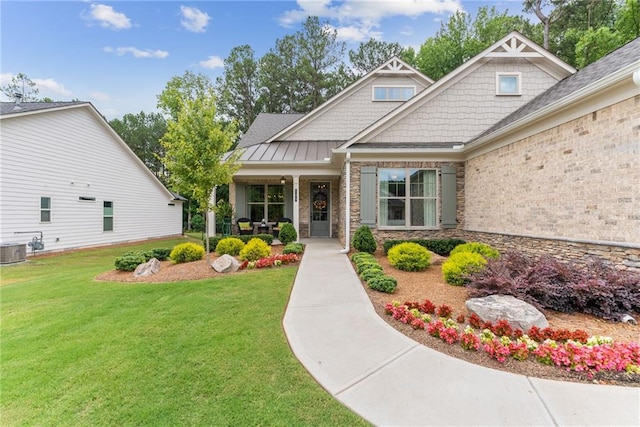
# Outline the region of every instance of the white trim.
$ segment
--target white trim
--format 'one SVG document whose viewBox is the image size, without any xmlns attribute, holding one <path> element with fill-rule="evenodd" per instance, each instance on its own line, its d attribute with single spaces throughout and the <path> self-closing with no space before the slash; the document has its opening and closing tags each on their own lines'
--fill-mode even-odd
<svg viewBox="0 0 640 427">
<path fill-rule="evenodd" d="M 522 92 L 522 72 L 496 72 L 496 96 L 521 96 Z M 501 77 L 516 77 L 516 92 L 501 92 Z"/>
</svg>

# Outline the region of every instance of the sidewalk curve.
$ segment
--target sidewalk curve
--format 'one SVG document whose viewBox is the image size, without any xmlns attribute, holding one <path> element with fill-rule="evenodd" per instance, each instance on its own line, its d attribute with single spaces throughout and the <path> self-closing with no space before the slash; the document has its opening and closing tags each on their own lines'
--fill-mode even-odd
<svg viewBox="0 0 640 427">
<path fill-rule="evenodd" d="M 399 333 L 376 314 L 346 255 L 338 253 L 342 246 L 335 239 L 308 239 L 283 321 L 284 330 L 295 355 L 315 379 L 333 396 L 355 412 L 375 425 L 394 426 L 452 425 L 523 426 L 538 425 L 615 426 L 619 425 L 640 426 L 640 388 L 582 384 L 525 377 L 468 363 L 430 349 Z"/>
</svg>

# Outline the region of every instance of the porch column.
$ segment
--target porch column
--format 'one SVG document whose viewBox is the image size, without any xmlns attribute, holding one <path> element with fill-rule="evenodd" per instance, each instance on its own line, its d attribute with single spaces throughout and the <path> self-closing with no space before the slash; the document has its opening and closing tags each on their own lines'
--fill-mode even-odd
<svg viewBox="0 0 640 427">
<path fill-rule="evenodd" d="M 299 209 L 300 190 L 299 192 L 299 175 L 293 175 L 293 224 L 297 232 L 298 238 L 298 241 L 300 236 L 299 220 L 300 214 Z"/>
<path fill-rule="evenodd" d="M 216 232 L 215 224 L 216 224 L 215 212 L 210 209 L 207 212 L 207 231 L 209 236 L 215 236 Z M 210 199 L 210 206 L 216 206 L 216 198 L 217 188 L 218 187 L 214 186 Z"/>
</svg>

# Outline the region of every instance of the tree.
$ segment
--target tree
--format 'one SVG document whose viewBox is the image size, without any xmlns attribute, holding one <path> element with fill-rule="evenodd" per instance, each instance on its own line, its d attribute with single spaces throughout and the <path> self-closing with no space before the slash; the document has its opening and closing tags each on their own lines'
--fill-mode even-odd
<svg viewBox="0 0 640 427">
<path fill-rule="evenodd" d="M 10 83 L 0 88 L 0 91 L 11 100 L 21 100 L 26 102 L 31 101 L 37 101 L 38 99 L 36 95 L 39 93 L 39 89 L 36 87 L 36 83 L 31 80 L 26 74 L 20 73 L 12 77 Z"/>
<path fill-rule="evenodd" d="M 147 114 L 142 111 L 137 114 L 126 114 L 120 119 L 114 119 L 108 122 L 112 127 L 142 161 L 165 185 L 167 181 L 167 171 L 162 161 L 164 154 L 164 150 L 160 142 L 167 129 L 166 121 L 160 113 L 151 113 Z"/>
<path fill-rule="evenodd" d="M 208 76 L 201 74 L 196 74 L 187 70 L 183 76 L 174 76 L 167 84 L 161 94 L 157 96 L 157 108 L 174 121 L 176 121 L 181 108 L 183 108 L 187 100 L 195 100 L 209 96 L 214 86 Z"/>
<path fill-rule="evenodd" d="M 550 42 L 549 35 L 551 25 L 560 19 L 564 11 L 560 6 L 567 1 L 565 0 L 525 0 L 523 6 L 523 10 L 529 13 L 534 12 L 543 25 L 543 47 L 549 51 Z M 550 8 L 554 8 L 549 12 L 544 12 Z"/>
<path fill-rule="evenodd" d="M 617 32 L 607 27 L 601 27 L 596 30 L 590 29 L 585 32 L 580 39 L 575 48 L 576 52 L 576 64 L 578 68 L 582 68 L 596 61 L 623 44 L 621 35 Z"/>
<path fill-rule="evenodd" d="M 372 38 L 369 41 L 360 43 L 357 50 L 349 50 L 349 59 L 357 77 L 361 76 L 376 68 L 392 57 L 396 56 L 400 58 L 404 50 L 400 44 L 395 42 L 391 42 L 379 41 Z"/>
<path fill-rule="evenodd" d="M 447 22 L 442 24 L 435 36 L 427 39 L 422 45 L 416 58 L 416 65 L 419 70 L 434 80 L 438 80 L 512 31 L 517 30 L 535 40 L 535 28 L 525 18 L 518 16 L 511 16 L 506 12 L 499 14 L 494 7 L 490 9 L 481 6 L 474 20 L 468 13 L 457 11 Z"/>
<path fill-rule="evenodd" d="M 297 77 L 296 73 L 297 63 L 297 56 L 294 37 L 289 35 L 281 39 L 276 40 L 276 46 L 272 49 L 259 60 L 260 72 L 260 85 L 262 89 L 260 100 L 261 105 L 263 105 L 266 112 L 275 113 L 289 113 L 296 112 L 296 107 L 297 99 L 301 90 L 299 87 L 300 81 Z"/>
<path fill-rule="evenodd" d="M 238 122 L 239 131 L 245 133 L 260 111 L 259 92 L 259 64 L 255 58 L 253 49 L 247 44 L 233 48 L 224 62 L 224 76 L 217 79 L 219 113 L 225 116 L 235 118 Z"/>
<path fill-rule="evenodd" d="M 626 0 L 624 4 L 619 11 L 615 25 L 616 30 L 619 32 L 624 42 L 630 41 L 640 36 L 640 0 Z"/>
<path fill-rule="evenodd" d="M 237 133 L 233 125 L 225 125 L 217 120 L 216 100 L 212 88 L 193 99 L 179 97 L 171 104 L 177 111 L 176 118 L 168 121 L 168 130 L 161 140 L 165 153 L 164 161 L 170 172 L 170 181 L 176 190 L 190 194 L 197 202 L 199 211 L 206 218 L 210 208 L 210 197 L 215 186 L 230 183 L 233 176 L 240 166 L 237 162 L 241 153 L 236 151 L 223 161 L 223 156 L 231 149 Z M 209 240 L 208 227 L 206 227 L 206 243 L 207 257 L 209 260 Z"/>
</svg>

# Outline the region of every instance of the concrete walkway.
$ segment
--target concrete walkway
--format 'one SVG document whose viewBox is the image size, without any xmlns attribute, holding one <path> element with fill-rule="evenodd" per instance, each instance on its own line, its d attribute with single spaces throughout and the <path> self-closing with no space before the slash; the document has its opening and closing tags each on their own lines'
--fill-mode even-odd
<svg viewBox="0 0 640 427">
<path fill-rule="evenodd" d="M 450 357 L 421 345 L 398 332 L 376 314 L 346 255 L 338 253 L 341 247 L 336 239 L 309 239 L 300 266 L 283 322 L 286 335 L 295 355 L 317 381 L 337 399 L 374 425 L 403 426 L 442 425 L 479 425 L 502 426 L 545 425 L 608 426 L 619 425 L 640 426 L 640 388 L 591 385 L 531 378 L 482 367 Z"/>
</svg>

